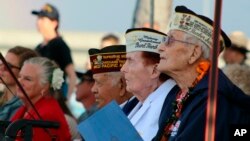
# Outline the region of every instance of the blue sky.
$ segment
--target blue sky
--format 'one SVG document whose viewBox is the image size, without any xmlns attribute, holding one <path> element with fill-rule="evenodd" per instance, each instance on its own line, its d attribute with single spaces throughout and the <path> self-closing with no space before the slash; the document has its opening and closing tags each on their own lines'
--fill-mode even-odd
<svg viewBox="0 0 250 141">
<path fill-rule="evenodd" d="M 0 1 L 0 10 L 1 14 L 0 23 L 0 29 L 15 29 L 34 30 L 35 28 L 36 17 L 32 16 L 29 12 L 33 9 L 40 9 L 44 3 L 48 2 L 54 4 L 59 10 L 61 14 L 61 30 L 80 31 L 91 31 L 114 32 L 119 32 L 123 33 L 127 29 L 131 27 L 132 21 L 136 0 L 17 0 L 10 0 L 6 1 Z M 227 34 L 235 30 L 243 30 L 250 38 L 250 18 L 247 13 L 250 13 L 250 0 L 223 0 L 222 19 L 222 27 Z M 185 5 L 194 11 L 198 13 L 204 13 L 208 16 L 213 19 L 214 5 L 214 1 L 204 0 L 174 0 L 174 6 L 179 5 Z"/>
</svg>

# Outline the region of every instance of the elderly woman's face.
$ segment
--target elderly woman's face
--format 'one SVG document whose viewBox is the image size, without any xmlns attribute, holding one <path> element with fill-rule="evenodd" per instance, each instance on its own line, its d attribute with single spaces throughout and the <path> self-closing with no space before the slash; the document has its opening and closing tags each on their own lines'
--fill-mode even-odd
<svg viewBox="0 0 250 141">
<path fill-rule="evenodd" d="M 38 100 L 42 97 L 42 92 L 46 92 L 45 90 L 45 86 L 41 85 L 40 81 L 41 77 L 41 67 L 37 65 L 31 64 L 24 64 L 24 65 L 21 69 L 20 74 L 19 72 L 19 77 L 18 79 L 25 91 L 31 100 L 32 102 L 36 102 Z M 17 96 L 23 100 L 26 101 L 24 94 L 22 92 L 18 86 L 17 89 Z"/>
<path fill-rule="evenodd" d="M 169 41 L 161 44 L 159 47 L 160 58 L 161 58 L 157 68 L 159 71 L 164 72 L 168 74 L 171 72 L 181 71 L 185 70 L 188 65 L 188 61 L 193 52 L 193 50 L 194 44 L 190 43 L 189 42 L 184 40 L 184 36 L 185 34 L 183 32 L 175 30 L 173 30 L 168 33 L 169 39 Z"/>
<path fill-rule="evenodd" d="M 135 52 L 130 52 L 126 54 L 126 57 L 127 59 L 125 63 L 121 69 L 122 73 L 124 74 L 127 86 L 126 87 L 127 91 L 128 91 L 134 94 L 138 97 L 145 97 L 143 96 L 136 95 L 138 94 L 142 91 L 149 87 L 152 83 L 152 78 L 151 78 L 153 67 L 154 69 L 154 65 L 145 65 L 143 56 L 142 58 L 142 53 L 141 51 L 137 51 Z"/>
</svg>

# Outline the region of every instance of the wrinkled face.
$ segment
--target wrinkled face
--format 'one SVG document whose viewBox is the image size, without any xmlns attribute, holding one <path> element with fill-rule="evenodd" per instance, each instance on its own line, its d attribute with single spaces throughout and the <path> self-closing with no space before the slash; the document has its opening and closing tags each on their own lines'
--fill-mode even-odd
<svg viewBox="0 0 250 141">
<path fill-rule="evenodd" d="M 188 64 L 188 61 L 193 52 L 194 46 L 196 45 L 192 44 L 189 44 L 188 41 L 184 41 L 184 32 L 179 31 L 175 30 L 173 30 L 169 32 L 168 35 L 170 38 L 171 39 L 167 42 L 160 44 L 159 48 L 160 58 L 161 58 L 157 68 L 158 70 L 167 74 L 175 73 L 176 72 L 180 71 L 184 71 Z"/>
<path fill-rule="evenodd" d="M 42 97 L 42 92 L 46 92 L 50 88 L 46 87 L 40 83 L 41 79 L 41 67 L 37 65 L 31 64 L 24 64 L 20 72 L 19 77 L 18 79 L 20 83 L 24 89 L 28 96 L 31 100 L 34 103 Z M 20 88 L 17 87 L 17 96 L 23 100 L 24 101 L 26 101 L 26 99 L 24 95 L 20 89 Z"/>
<path fill-rule="evenodd" d="M 139 94 L 140 92 L 151 84 L 151 80 L 152 80 L 150 76 L 152 75 L 153 65 L 145 65 L 144 62 L 144 58 L 142 57 L 142 53 L 141 51 L 138 51 L 134 52 L 130 52 L 126 54 L 126 61 L 122 68 L 121 69 L 122 73 L 124 74 L 127 86 L 126 87 L 127 90 L 135 95 Z"/>
<path fill-rule="evenodd" d="M 118 83 L 114 83 L 112 76 L 107 73 L 97 73 L 99 74 L 94 74 L 93 77 L 95 81 L 93 88 L 92 86 L 92 91 L 94 94 L 96 99 L 97 105 L 98 103 L 98 108 L 100 108 L 104 106 L 113 100 L 119 101 L 117 100 L 120 98 L 121 88 L 120 88 Z"/>
<path fill-rule="evenodd" d="M 79 101 L 80 101 L 90 96 L 91 95 L 93 95 L 93 92 L 92 94 L 91 89 L 94 83 L 86 80 L 84 81 L 83 81 L 78 84 L 77 85 L 76 96 L 76 100 Z"/>
<path fill-rule="evenodd" d="M 19 61 L 19 57 L 16 55 L 12 53 L 8 52 L 5 57 L 6 61 L 8 64 L 8 65 L 16 77 L 18 76 L 20 70 Z M 0 62 L 0 76 L 7 85 L 12 86 L 16 84 L 10 73 L 9 73 L 7 69 L 2 62 L 1 60 Z"/>
<path fill-rule="evenodd" d="M 38 30 L 41 34 L 45 34 L 49 32 L 54 31 L 58 23 L 57 21 L 49 19 L 48 17 L 38 17 L 37 22 L 37 26 Z"/>
</svg>

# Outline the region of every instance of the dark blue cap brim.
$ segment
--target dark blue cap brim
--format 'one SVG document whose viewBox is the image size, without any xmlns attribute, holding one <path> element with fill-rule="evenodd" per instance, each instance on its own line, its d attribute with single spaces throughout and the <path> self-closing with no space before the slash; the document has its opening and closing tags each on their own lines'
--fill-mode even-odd
<svg viewBox="0 0 250 141">
<path fill-rule="evenodd" d="M 53 20 L 55 19 L 55 20 L 59 21 L 59 18 L 57 17 L 52 16 L 54 15 L 50 15 L 46 13 L 43 11 L 37 11 L 33 10 L 31 13 L 34 15 L 41 17 L 47 17 Z"/>
<path fill-rule="evenodd" d="M 39 15 L 40 13 L 40 11 L 32 11 L 31 13 L 34 15 Z"/>
</svg>

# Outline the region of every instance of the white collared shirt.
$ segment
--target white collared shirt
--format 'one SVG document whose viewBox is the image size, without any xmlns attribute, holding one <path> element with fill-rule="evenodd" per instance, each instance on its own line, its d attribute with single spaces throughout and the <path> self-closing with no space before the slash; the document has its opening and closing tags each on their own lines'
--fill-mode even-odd
<svg viewBox="0 0 250 141">
<path fill-rule="evenodd" d="M 158 122 L 162 107 L 166 97 L 171 89 L 176 85 L 176 83 L 173 79 L 169 79 L 162 84 L 153 92 L 148 96 L 144 102 L 145 103 L 138 102 L 138 103 L 128 116 L 129 119 L 143 139 L 145 141 L 151 141 L 152 139 L 156 134 L 159 128 Z"/>
<path fill-rule="evenodd" d="M 133 96 L 121 104 L 119 105 L 121 109 L 123 109 L 125 105 L 137 97 Z"/>
<path fill-rule="evenodd" d="M 122 109 L 129 100 L 127 100 L 118 106 L 121 108 Z"/>
</svg>

